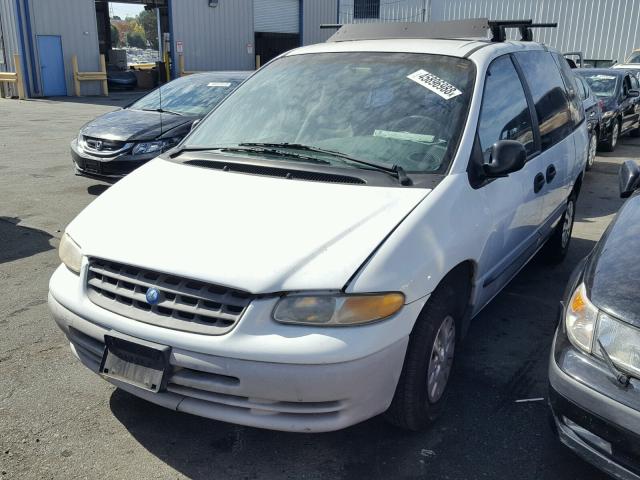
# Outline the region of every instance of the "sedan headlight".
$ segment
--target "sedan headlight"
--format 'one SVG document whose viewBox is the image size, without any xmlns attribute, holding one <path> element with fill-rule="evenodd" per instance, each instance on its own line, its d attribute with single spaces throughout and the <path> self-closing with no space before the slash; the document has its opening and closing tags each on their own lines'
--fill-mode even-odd
<svg viewBox="0 0 640 480">
<path fill-rule="evenodd" d="M 84 136 L 81 132 L 79 132 L 77 138 L 77 144 L 78 148 L 83 149 L 84 149 L 85 145 Z"/>
<path fill-rule="evenodd" d="M 273 317 L 276 321 L 284 323 L 320 326 L 338 326 L 359 325 L 373 322 L 387 318 L 398 312 L 404 304 L 404 295 L 400 293 L 385 293 L 383 294 L 351 295 L 306 295 L 298 294 L 285 296 L 279 301 L 274 310 Z"/>
<path fill-rule="evenodd" d="M 604 348 L 615 365 L 622 370 L 640 378 L 640 330 L 618 320 L 601 311 L 598 318 L 597 338 Z M 594 354 L 602 358 L 603 356 L 599 347 L 594 349 Z"/>
<path fill-rule="evenodd" d="M 82 260 L 82 253 L 80 248 L 76 242 L 65 232 L 62 236 L 59 247 L 59 255 L 60 259 L 65 266 L 75 273 L 79 273 L 80 271 Z"/>
<path fill-rule="evenodd" d="M 581 284 L 574 292 L 566 309 L 565 318 L 565 323 L 568 336 L 573 345 L 586 353 L 592 354 L 600 358 L 604 358 L 598 343 L 602 345 L 616 367 L 640 377 L 640 330 L 624 322 L 620 321 L 601 311 L 591 303 L 587 297 L 585 285 Z"/>
<path fill-rule="evenodd" d="M 140 155 L 154 153 L 161 153 L 166 150 L 176 145 L 180 140 L 180 138 L 170 138 L 168 139 L 160 140 L 156 141 L 146 142 L 139 143 L 134 146 L 132 153 L 134 155 Z"/>
<path fill-rule="evenodd" d="M 587 353 L 591 353 L 593 342 L 593 336 L 598 313 L 598 309 L 587 299 L 585 284 L 581 284 L 574 292 L 567 306 L 565 316 L 565 321 L 567 333 L 570 340 L 574 345 Z"/>
</svg>

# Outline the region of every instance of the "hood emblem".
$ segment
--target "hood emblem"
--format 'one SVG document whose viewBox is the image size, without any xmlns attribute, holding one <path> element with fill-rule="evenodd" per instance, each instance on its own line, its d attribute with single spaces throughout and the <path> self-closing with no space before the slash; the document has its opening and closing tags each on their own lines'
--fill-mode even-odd
<svg viewBox="0 0 640 480">
<path fill-rule="evenodd" d="M 158 289 L 154 287 L 149 287 L 146 293 L 146 299 L 148 304 L 153 305 L 157 304 L 159 301 L 160 297 L 160 293 Z"/>
<path fill-rule="evenodd" d="M 95 145 L 95 149 L 98 150 L 102 150 L 103 144 L 104 143 L 100 140 L 96 140 Z"/>
</svg>

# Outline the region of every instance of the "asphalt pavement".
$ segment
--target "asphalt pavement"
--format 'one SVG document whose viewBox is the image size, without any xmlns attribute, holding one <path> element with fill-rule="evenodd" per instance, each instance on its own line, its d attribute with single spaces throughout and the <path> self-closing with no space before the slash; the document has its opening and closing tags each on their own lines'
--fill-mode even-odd
<svg viewBox="0 0 640 480">
<path fill-rule="evenodd" d="M 108 99 L 75 99 L 30 101 L 0 100 L 0 479 L 129 479 L 187 478 L 209 479 L 599 479 L 605 477 L 560 445 L 552 433 L 548 419 L 546 370 L 559 301 L 571 270 L 592 248 L 621 205 L 617 189 L 617 168 L 623 160 L 640 156 L 640 139 L 624 139 L 615 154 L 600 155 L 584 182 L 570 252 L 564 263 L 553 268 L 535 259 L 474 319 L 464 346 L 458 354 L 448 404 L 441 419 L 426 433 L 409 433 L 393 428 L 378 417 L 340 432 L 308 435 L 267 431 L 208 420 L 163 409 L 118 390 L 80 365 L 49 315 L 46 303 L 49 277 L 59 262 L 56 250 L 64 226 L 91 201 L 109 187 L 106 183 L 73 176 L 68 144 L 83 123 L 133 99 L 129 94 L 118 94 Z M 516 400 L 544 398 L 544 400 L 520 403 Z"/>
</svg>

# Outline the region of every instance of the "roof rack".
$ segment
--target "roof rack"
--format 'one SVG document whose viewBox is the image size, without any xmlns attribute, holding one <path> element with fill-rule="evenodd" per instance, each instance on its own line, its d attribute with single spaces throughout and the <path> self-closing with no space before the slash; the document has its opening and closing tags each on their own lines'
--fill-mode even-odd
<svg viewBox="0 0 640 480">
<path fill-rule="evenodd" d="M 557 27 L 557 23 L 533 23 L 532 19 L 524 20 L 503 20 L 491 21 L 486 18 L 478 18 L 475 19 L 435 22 L 398 22 L 376 23 L 332 24 L 319 25 L 323 29 L 337 29 L 337 32 L 330 37 L 326 42 L 337 42 L 359 40 L 401 39 L 448 39 L 471 38 L 502 42 L 506 40 L 506 28 L 519 28 L 521 41 L 531 41 L 533 37 L 531 29 L 538 28 Z"/>
</svg>

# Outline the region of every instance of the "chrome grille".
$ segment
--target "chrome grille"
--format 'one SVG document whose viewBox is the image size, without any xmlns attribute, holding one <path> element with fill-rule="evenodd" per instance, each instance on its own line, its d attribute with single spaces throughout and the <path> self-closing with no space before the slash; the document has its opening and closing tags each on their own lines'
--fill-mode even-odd
<svg viewBox="0 0 640 480">
<path fill-rule="evenodd" d="M 122 141 L 103 139 L 87 136 L 83 136 L 84 143 L 83 148 L 98 156 L 107 156 L 117 154 L 125 151 L 129 149 L 133 146 L 133 143 L 129 143 Z"/>
<path fill-rule="evenodd" d="M 252 299 L 249 293 L 216 285 L 101 259 L 91 259 L 87 279 L 88 298 L 95 304 L 110 311 L 132 319 L 168 328 L 197 333 L 215 335 L 225 334 L 233 328 Z M 160 293 L 158 304 L 150 305 L 146 299 L 147 290 L 154 286 Z"/>
</svg>

